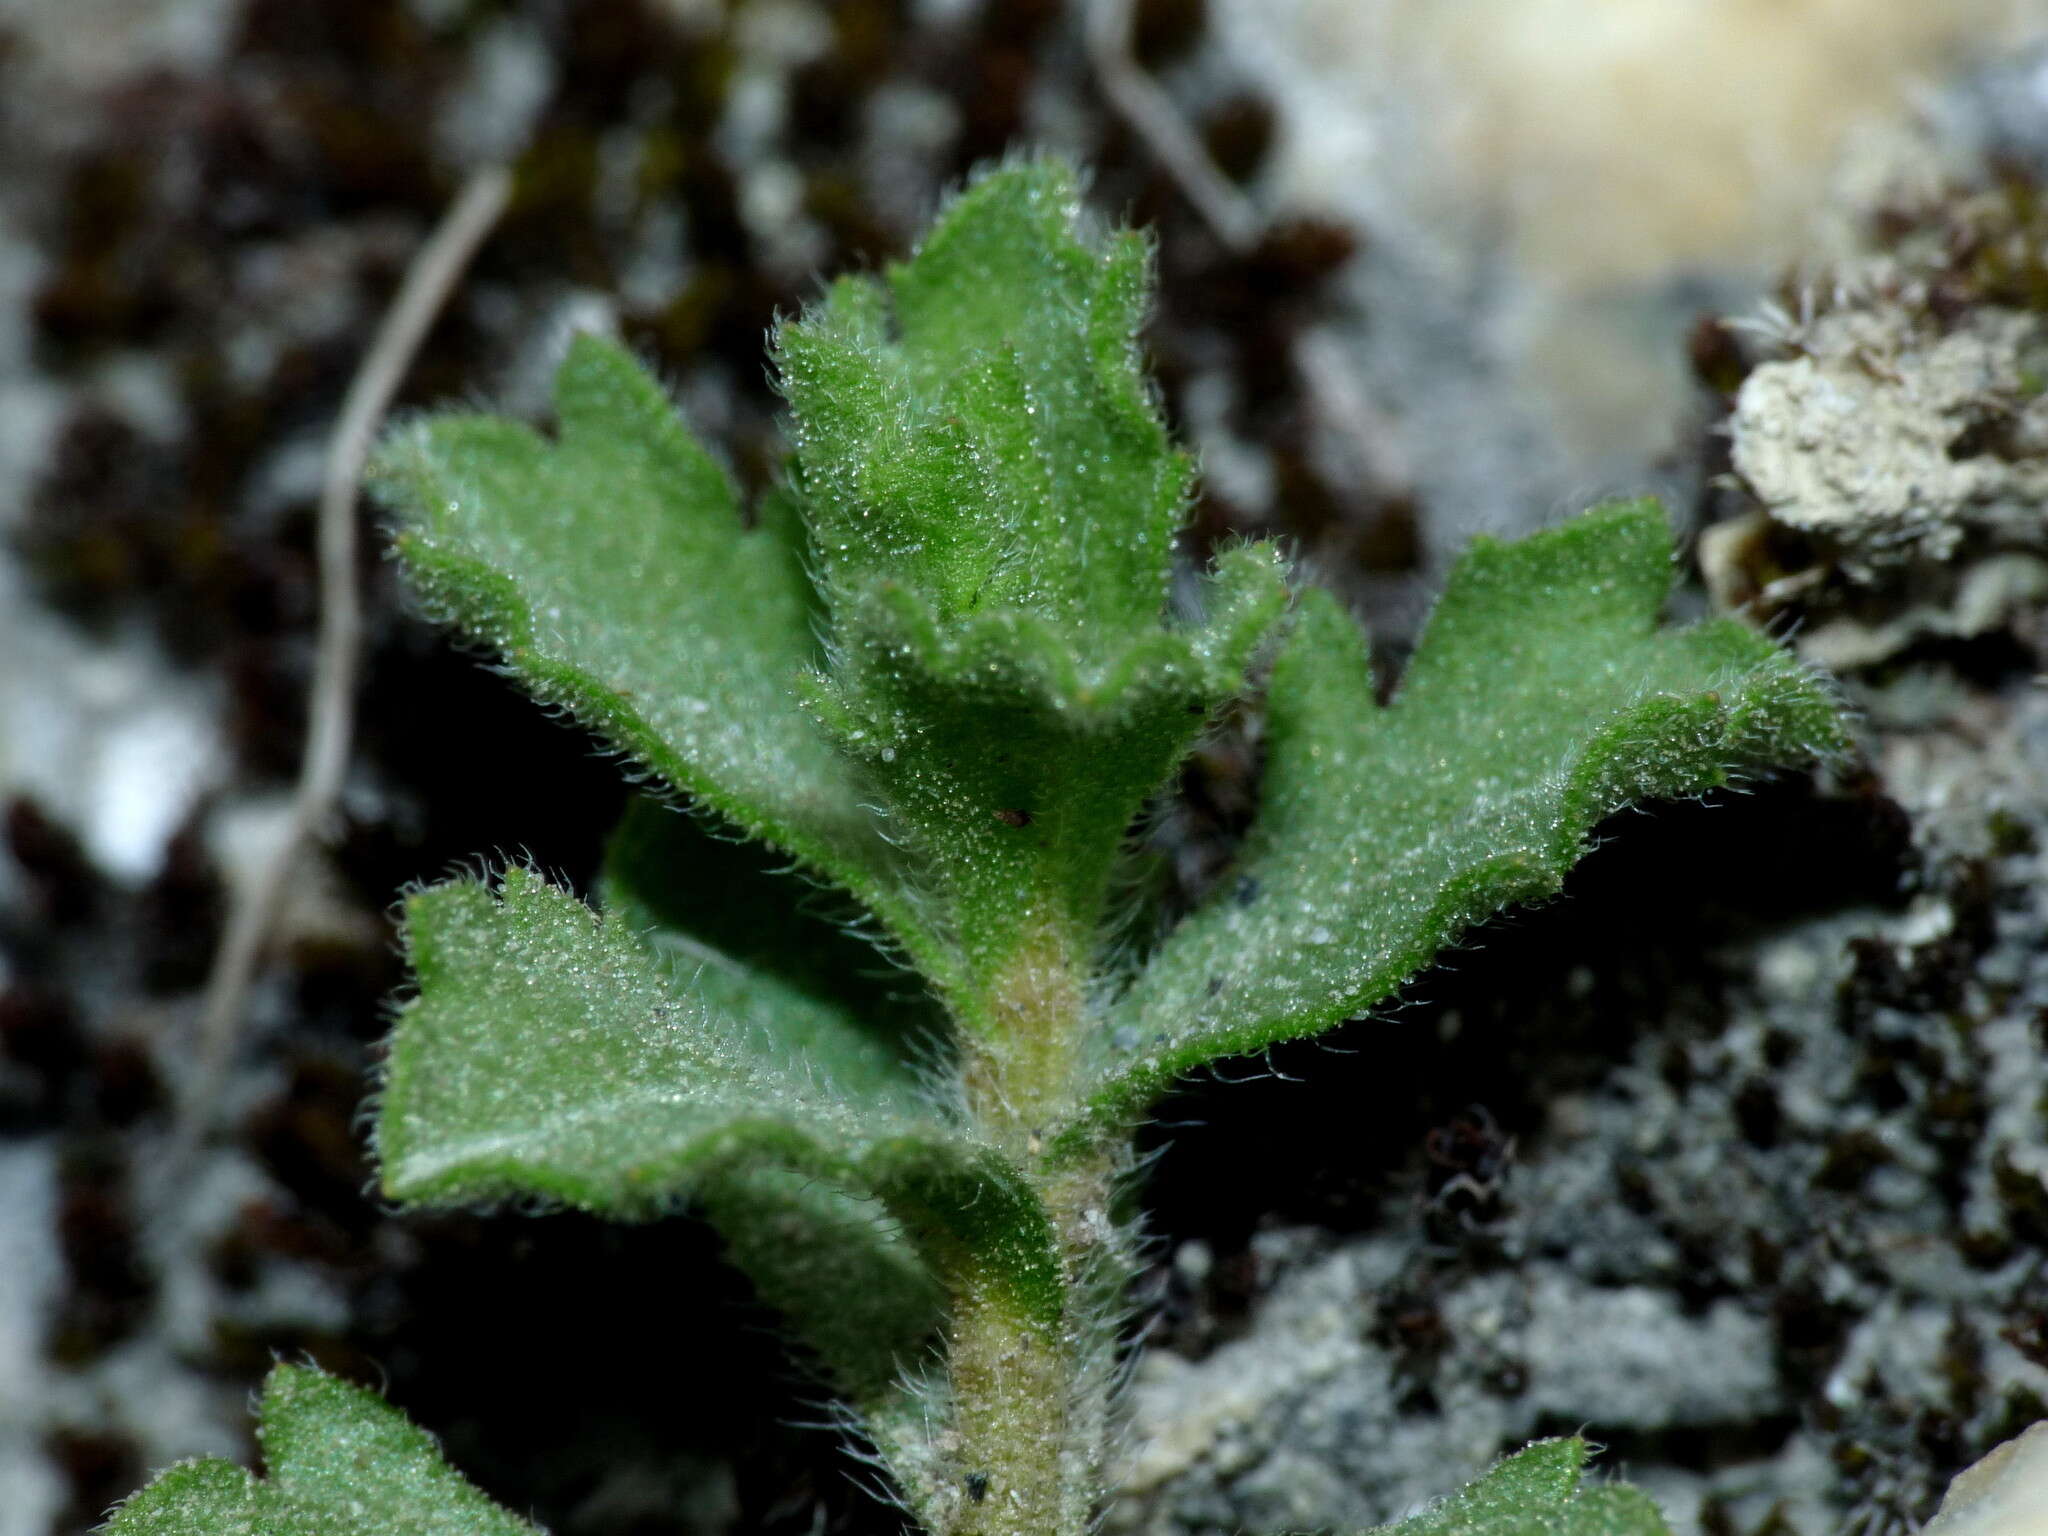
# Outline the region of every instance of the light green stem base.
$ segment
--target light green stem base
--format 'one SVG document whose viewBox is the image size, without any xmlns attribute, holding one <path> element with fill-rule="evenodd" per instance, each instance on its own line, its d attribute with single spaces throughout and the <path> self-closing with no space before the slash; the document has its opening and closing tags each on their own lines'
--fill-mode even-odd
<svg viewBox="0 0 2048 1536">
<path fill-rule="evenodd" d="M 1130 1274 L 1126 1245 L 1108 1213 L 1119 1161 L 1110 1153 L 1085 1163 L 1048 1166 L 1040 1133 L 1065 1105 L 1085 1017 L 1074 948 L 1049 933 L 1022 949 L 993 1010 L 1000 1032 L 970 1044 L 961 1068 L 967 1100 L 983 1132 L 1023 1164 L 1059 1238 L 1067 1304 L 1057 1329 L 1025 1317 L 996 1282 L 969 1277 L 956 1287 L 947 1339 L 950 1416 L 940 1459 L 953 1483 L 935 1500 L 934 1536 L 1086 1536 L 1101 1498 L 1112 1411 L 1117 1303 Z"/>
<path fill-rule="evenodd" d="M 957 1483 L 936 1536 L 1085 1536 L 1104 1490 L 1104 1461 L 1112 1418 L 1116 1301 L 1127 1275 L 1106 1209 L 1111 1180 L 1107 1163 L 1098 1168 L 1062 1171 L 1046 1178 L 1038 1189 L 1060 1233 L 1068 1278 L 1068 1315 L 1056 1330 L 1022 1317 L 1002 1292 L 971 1284 L 955 1299 L 947 1343 L 952 1413 L 947 1459 Z"/>
</svg>

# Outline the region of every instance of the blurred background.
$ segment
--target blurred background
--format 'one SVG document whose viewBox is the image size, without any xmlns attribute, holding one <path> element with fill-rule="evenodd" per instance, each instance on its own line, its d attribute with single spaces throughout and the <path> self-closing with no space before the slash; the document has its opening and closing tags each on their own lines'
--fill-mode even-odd
<svg viewBox="0 0 2048 1536">
<path fill-rule="evenodd" d="M 245 1398 L 273 1357 L 307 1358 L 389 1390 L 490 1493 L 562 1534 L 894 1531 L 891 1511 L 852 1486 L 767 1318 L 688 1217 L 626 1231 L 568 1217 L 396 1218 L 372 1201 L 359 1115 L 400 968 L 390 903 L 461 861 L 515 853 L 585 883 L 627 794 L 612 764 L 414 616 L 382 558 L 364 560 L 367 653 L 341 829 L 290 882 L 226 1096 L 225 1128 L 172 1198 L 153 1185 L 228 898 L 273 845 L 302 745 L 317 612 L 314 507 L 336 410 L 396 284 L 468 171 L 510 162 L 514 197 L 405 380 L 400 408 L 464 399 L 544 420 L 548 374 L 573 330 L 613 331 L 658 366 L 694 426 L 757 491 L 778 469 L 763 333 L 832 271 L 900 256 L 950 184 L 1020 145 L 1087 163 L 1097 213 L 1157 230 L 1159 307 L 1147 339 L 1169 416 L 1203 461 L 1189 556 L 1234 533 L 1279 534 L 1368 618 L 1391 684 L 1450 559 L 1475 532 L 1528 532 L 1609 493 L 1661 493 L 1689 552 L 1679 609 L 1736 608 L 1842 668 L 1871 740 L 1861 772 L 1636 821 L 1576 879 L 1572 899 L 1498 929 L 1394 1014 L 1281 1064 L 1311 1082 L 1192 1087 L 1145 1190 L 1158 1240 L 1139 1325 L 1152 1341 L 1122 1531 L 1290 1530 L 1388 1519 L 1534 1433 L 1585 1428 L 1702 1536 L 1908 1532 L 1956 1469 L 2048 1408 L 2048 1155 L 2041 1152 L 2035 826 L 2048 823 L 2048 727 L 2027 689 L 2042 664 L 2048 283 L 2048 0 L 729 0 L 0 0 L 0 1536 L 79 1532 L 170 1458 L 250 1454 Z M 1205 746 L 1156 838 L 1186 901 L 1212 882 L 1256 802 L 1256 717 Z M 1828 462 L 1843 420 L 1878 434 Z"/>
</svg>

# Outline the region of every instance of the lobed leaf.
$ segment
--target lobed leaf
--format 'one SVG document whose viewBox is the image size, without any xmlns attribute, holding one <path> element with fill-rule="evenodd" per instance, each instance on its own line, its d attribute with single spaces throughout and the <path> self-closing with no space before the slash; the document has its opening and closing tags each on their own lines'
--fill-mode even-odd
<svg viewBox="0 0 2048 1536">
<path fill-rule="evenodd" d="M 911 950 L 936 966 L 936 955 L 903 892 L 899 862 L 871 824 L 856 775 L 800 710 L 793 683 L 815 660 L 813 592 L 802 565 L 802 537 L 787 503 L 771 497 L 756 528 L 746 528 L 728 478 L 691 437 L 657 383 L 620 347 L 592 335 L 576 337 L 556 378 L 557 442 L 505 418 L 465 413 L 430 416 L 386 441 L 372 483 L 400 520 L 397 550 L 411 580 L 438 615 L 491 648 L 537 697 L 570 713 L 674 786 L 844 886 L 877 912 Z"/>
<path fill-rule="evenodd" d="M 980 177 L 950 203 L 913 257 L 877 277 L 842 277 L 811 313 L 778 327 L 772 344 L 783 390 L 792 408 L 796 474 L 828 600 L 877 578 L 906 583 L 944 624 L 984 610 L 1009 609 L 1038 615 L 1069 636 L 1134 636 L 1154 626 L 1166 603 L 1172 544 L 1185 504 L 1191 466 L 1169 441 L 1135 347 L 1147 300 L 1150 261 L 1142 236 L 1124 231 L 1097 242 L 1083 237 L 1077 177 L 1067 165 L 1047 159 L 1015 161 Z"/>
<path fill-rule="evenodd" d="M 1170 630 L 1158 625 L 1118 649 L 1083 660 L 1046 619 L 1004 609 L 946 626 L 905 586 L 878 586 L 843 608 L 845 655 L 835 678 L 818 680 L 812 702 L 836 741 L 865 764 L 884 795 L 891 823 L 943 897 L 963 973 L 981 985 L 954 1006 L 968 1027 L 992 1027 L 975 1012 L 976 996 L 999 990 L 1008 962 L 1049 934 L 1066 954 L 1085 962 L 1095 941 L 1124 834 L 1146 798 L 1168 778 L 1217 706 L 1240 691 L 1252 652 L 1285 608 L 1282 570 L 1271 549 L 1241 549 L 1225 557 L 1209 585 L 1212 613 L 1200 627 Z"/>
<path fill-rule="evenodd" d="M 1044 1213 L 1013 1167 L 933 1109 L 903 1057 L 829 1001 L 717 955 L 686 976 L 631 932 L 524 870 L 508 870 L 498 892 L 471 878 L 429 888 L 407 902 L 407 932 L 420 993 L 400 1014 L 376 1131 L 385 1192 L 403 1201 L 438 1205 L 537 1197 L 620 1218 L 652 1217 L 684 1198 L 701 1199 L 769 1299 L 788 1310 L 850 1391 L 877 1390 L 932 1325 L 936 1281 L 973 1256 L 1007 1284 L 1026 1313 L 1046 1321 L 1060 1316 L 1061 1282 Z M 822 1271 L 798 1244 L 839 1255 L 835 1272 Z"/>
<path fill-rule="evenodd" d="M 1077 970 L 1091 958 L 1123 837 L 1144 800 L 1166 781 L 1213 710 L 1241 691 L 1251 654 L 1285 607 L 1285 585 L 1271 549 L 1227 555 L 1207 588 L 1209 623 L 1190 628 L 1165 623 L 1173 538 L 1183 514 L 1190 465 L 1170 444 L 1135 348 L 1149 283 L 1147 248 L 1135 234 L 1084 235 L 1074 173 L 1054 160 L 1014 161 L 981 177 L 953 200 L 915 256 L 878 277 L 841 278 L 810 313 L 777 329 L 775 351 L 795 444 L 793 479 L 831 619 L 830 668 L 808 688 L 813 710 L 875 788 L 888 834 L 912 856 L 955 961 L 940 984 L 967 1029 L 1000 1034 L 1001 998 L 1048 955 Z"/>
<path fill-rule="evenodd" d="M 1539 1441 L 1501 1462 L 1477 1480 L 1430 1509 L 1395 1524 L 1378 1527 L 1366 1536 L 1670 1536 L 1669 1528 L 1652 1499 L 1624 1484 L 1582 1489 L 1580 1473 L 1588 1451 L 1584 1441 L 1575 1437 Z"/>
<path fill-rule="evenodd" d="M 878 1202 L 846 1193 L 793 1168 L 762 1162 L 738 1164 L 695 1187 L 699 1206 L 724 1239 L 726 1258 L 751 1280 L 760 1299 L 786 1319 L 794 1338 L 812 1352 L 830 1383 L 867 1414 L 895 1405 L 901 1396 L 905 1366 L 920 1359 L 937 1336 L 946 1298 L 933 1271 Z"/>
<path fill-rule="evenodd" d="M 744 1021 L 837 1082 L 878 1080 L 895 1089 L 910 1088 L 943 1051 L 943 1022 L 917 978 L 891 965 L 857 930 L 858 911 L 833 893 L 808 888 L 788 875 L 785 862 L 759 845 L 719 835 L 697 818 L 645 796 L 633 799 L 608 842 L 598 892 L 600 910 L 644 943 L 677 989 L 692 991 L 710 1011 Z M 829 1031 L 806 1030 L 807 1020 L 829 1019 Z"/>
<path fill-rule="evenodd" d="M 1117 1005 L 1094 1045 L 1096 1080 L 1089 1121 L 1098 1131 L 1122 1124 L 1175 1076 L 1217 1058 L 1318 1031 L 1386 998 L 1469 925 L 1505 905 L 1555 894 L 1598 821 L 1633 800 L 1688 794 L 1840 749 L 1843 727 L 1824 686 L 1769 640 L 1727 620 L 1668 630 L 1657 623 L 1670 580 L 1670 535 L 1654 502 L 1601 507 L 1568 525 L 1510 545 L 1481 539 L 1454 572 L 1394 703 L 1377 706 L 1364 635 L 1328 594 L 1310 591 L 1271 678 L 1267 769 L 1260 811 L 1232 877 L 1165 942 Z M 1077 1146 L 1095 1132 L 1076 1127 L 1069 1139 Z"/>
<path fill-rule="evenodd" d="M 372 1393 L 310 1369 L 280 1365 L 266 1379 L 259 1414 L 259 1439 L 269 1474 L 261 1481 L 240 1467 L 212 1458 L 170 1468 L 122 1505 L 104 1528 L 105 1536 L 392 1536 L 538 1536 L 539 1528 L 494 1504 L 447 1465 L 433 1439 Z"/>
</svg>

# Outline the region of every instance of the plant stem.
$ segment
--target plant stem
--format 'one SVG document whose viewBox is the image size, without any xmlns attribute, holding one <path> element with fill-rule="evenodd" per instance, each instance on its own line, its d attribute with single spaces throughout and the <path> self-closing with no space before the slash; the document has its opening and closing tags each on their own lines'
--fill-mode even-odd
<svg viewBox="0 0 2048 1536">
<path fill-rule="evenodd" d="M 955 1299 L 949 1350 L 959 1488 L 950 1536 L 1067 1536 L 1071 1528 L 1061 1518 L 1062 1491 L 1061 1461 L 1066 1448 L 1071 1381 L 1062 1332 L 1019 1317 L 1005 1295 L 971 1284 Z"/>
<path fill-rule="evenodd" d="M 1111 1433 L 1117 1303 L 1130 1273 L 1123 1246 L 1107 1212 L 1114 1166 L 1106 1156 L 1092 1165 L 1034 1172 L 1034 1183 L 1059 1235 L 1066 1281 L 1066 1312 L 1056 1329 L 1023 1316 L 1002 1284 L 967 1281 L 954 1297 L 948 1355 L 953 1411 L 950 1460 L 957 1470 L 957 1500 L 942 1536 L 1081 1536 L 1092 1527 Z"/>
<path fill-rule="evenodd" d="M 952 1398 L 951 1457 L 960 1480 L 942 1536 L 1081 1536 L 1092 1527 L 1110 1431 L 1117 1303 L 1130 1272 L 1124 1246 L 1108 1214 L 1117 1162 L 1109 1153 L 1087 1162 L 1049 1167 L 1039 1137 L 1067 1096 L 1086 1018 L 1076 947 L 1049 925 L 1018 951 L 994 1010 L 1001 1030 L 971 1042 L 961 1063 L 968 1104 L 985 1133 L 1024 1165 L 1059 1238 L 1065 1286 L 1065 1312 L 1057 1329 L 1024 1317 L 994 1279 L 968 1278 L 953 1299 L 948 1356 Z"/>
<path fill-rule="evenodd" d="M 982 1011 L 990 1022 L 985 1031 L 963 1031 L 962 1073 L 967 1103 L 983 1133 L 1027 1167 L 1037 1159 L 1039 1134 L 1065 1105 L 1073 1081 L 1084 1019 L 1082 972 L 1076 956 L 1082 947 L 1061 921 L 1041 916 L 1027 922 L 1026 936 L 994 980 L 991 1005 Z"/>
</svg>

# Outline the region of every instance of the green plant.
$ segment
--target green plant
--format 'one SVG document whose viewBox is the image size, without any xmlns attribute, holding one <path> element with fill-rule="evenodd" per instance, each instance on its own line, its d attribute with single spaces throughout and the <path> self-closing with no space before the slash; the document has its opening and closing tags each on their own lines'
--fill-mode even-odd
<svg viewBox="0 0 2048 1536">
<path fill-rule="evenodd" d="M 629 1220 L 696 1205 L 843 1396 L 919 1524 L 941 1536 L 1077 1536 L 1098 1510 L 1114 1431 L 1120 1304 L 1136 1244 L 1121 1190 L 1132 1132 L 1161 1088 L 1206 1063 L 1319 1031 L 1384 1000 L 1467 926 L 1506 904 L 1553 895 L 1598 820 L 1636 798 L 1685 795 L 1841 745 L 1827 691 L 1766 640 L 1729 622 L 1661 627 L 1672 557 L 1654 504 L 1616 504 L 1514 545 L 1481 540 L 1455 569 L 1393 704 L 1380 706 L 1361 629 L 1326 591 L 1299 590 L 1270 544 L 1234 547 L 1178 602 L 1173 553 L 1192 474 L 1162 426 L 1134 344 L 1147 298 L 1147 248 L 1137 233 L 1083 234 L 1072 173 L 1035 160 L 984 175 L 954 201 L 914 259 L 879 276 L 844 277 L 773 338 L 793 443 L 782 484 L 746 517 L 728 480 L 627 353 L 590 336 L 574 343 L 556 381 L 557 436 L 467 412 L 421 420 L 386 445 L 378 472 L 405 566 L 428 606 L 716 824 L 767 844 L 856 905 L 857 929 L 910 974 L 877 981 L 790 885 L 768 889 L 742 852 L 649 802 L 616 835 L 597 911 L 524 868 L 432 886 L 407 901 L 406 933 L 419 984 L 394 1033 L 375 1136 L 386 1194 L 422 1206 L 542 1198 Z M 1129 830 L 1218 712 L 1246 694 L 1267 656 L 1264 799 L 1231 879 L 1161 937 L 1134 919 Z M 364 1486 L 386 1487 L 384 1438 L 421 1498 L 472 1499 L 374 1399 L 286 1372 L 263 1409 L 271 1482 L 212 1465 L 176 1470 L 117 1517 L 116 1531 L 302 1530 L 262 1500 L 307 1498 L 283 1426 L 313 1397 L 337 1427 L 362 1424 Z M 1609 1489 L 1574 1498 L 1583 1446 L 1534 1448 L 1411 1528 L 1427 1532 L 1652 1531 L 1647 1501 Z"/>
</svg>

